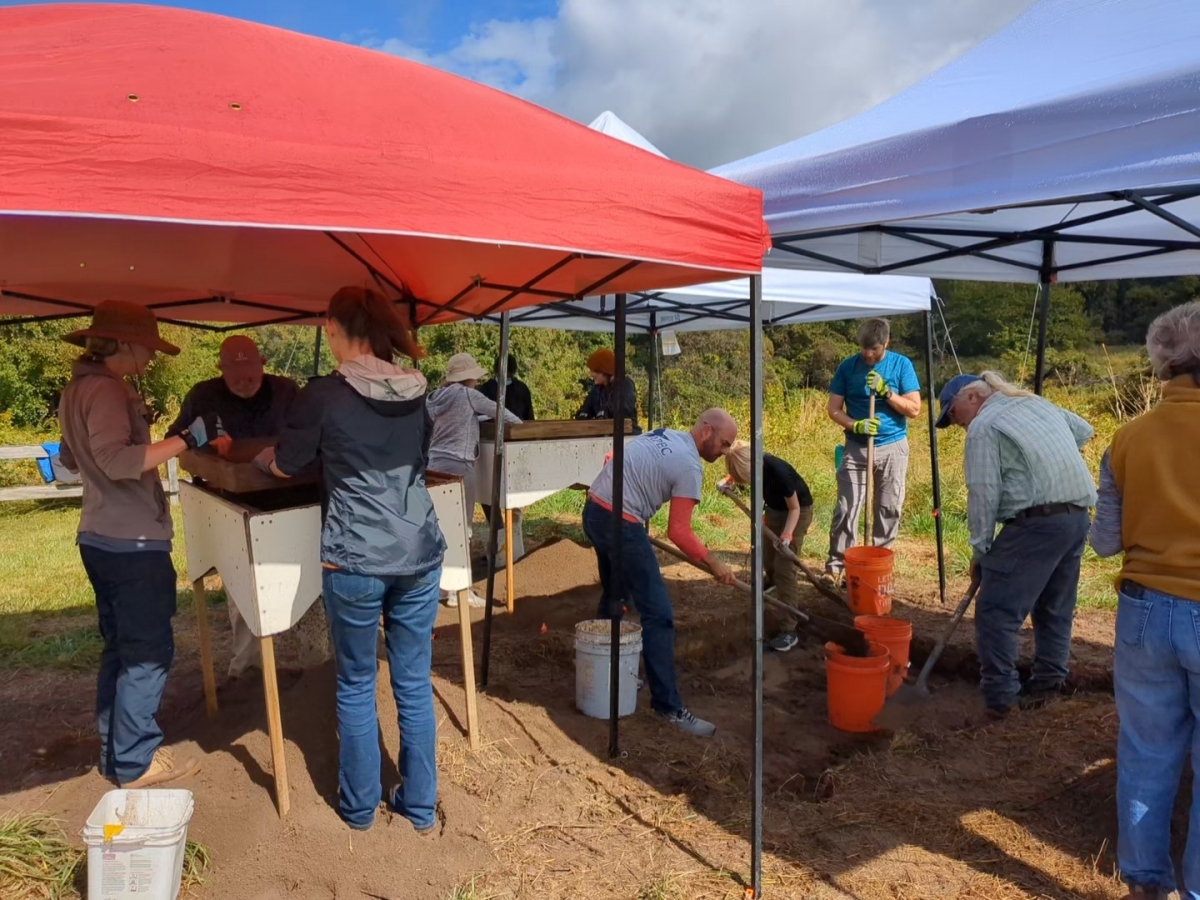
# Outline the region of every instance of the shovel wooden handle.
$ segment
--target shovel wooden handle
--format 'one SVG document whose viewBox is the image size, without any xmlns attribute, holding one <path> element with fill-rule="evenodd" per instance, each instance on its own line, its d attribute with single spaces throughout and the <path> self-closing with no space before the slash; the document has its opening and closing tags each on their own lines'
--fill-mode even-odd
<svg viewBox="0 0 1200 900">
<path fill-rule="evenodd" d="M 868 435 L 867 448 L 866 493 L 864 504 L 864 544 L 869 547 L 873 546 L 874 538 L 873 518 L 874 514 L 874 477 L 875 439 L 874 435 Z M 869 418 L 874 419 L 876 414 L 876 395 L 872 389 L 869 401 Z"/>
<path fill-rule="evenodd" d="M 763 601 L 797 619 L 804 625 L 824 633 L 825 637 L 840 644 L 848 651 L 865 655 L 867 650 L 865 634 L 851 626 L 813 616 L 775 598 L 763 596 Z M 711 575 L 711 570 L 705 565 L 689 558 L 674 546 L 657 538 L 648 535 L 649 542 L 658 549 L 685 562 Z M 752 587 L 738 579 L 734 579 L 734 586 L 748 594 L 754 593 Z"/>
<path fill-rule="evenodd" d="M 800 569 L 812 586 L 825 596 L 837 603 L 847 611 L 851 611 L 847 600 L 838 592 L 822 582 L 817 573 L 799 557 L 785 544 L 763 523 L 763 533 L 776 544 L 778 552 Z M 737 506 L 753 521 L 753 514 L 747 505 L 729 487 L 718 485 L 719 492 L 729 499 Z"/>
</svg>

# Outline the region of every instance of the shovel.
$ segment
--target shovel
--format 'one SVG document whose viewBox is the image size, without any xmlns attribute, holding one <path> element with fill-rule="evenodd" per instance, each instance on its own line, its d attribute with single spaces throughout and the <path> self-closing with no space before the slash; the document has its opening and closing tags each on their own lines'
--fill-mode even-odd
<svg viewBox="0 0 1200 900">
<path fill-rule="evenodd" d="M 778 599 L 764 596 L 763 601 L 797 619 L 808 630 L 828 641 L 835 642 L 845 649 L 849 655 L 865 657 L 868 651 L 866 635 L 852 626 L 806 613 Z M 690 559 L 675 547 L 659 539 L 649 536 L 650 543 L 660 550 L 711 574 L 711 570 L 707 566 Z M 735 586 L 746 593 L 752 593 L 751 586 L 735 578 Z"/>
<path fill-rule="evenodd" d="M 844 610 L 852 613 L 845 597 L 819 578 L 816 572 L 801 559 L 764 524 L 762 533 L 776 545 L 776 551 L 793 564 L 803 573 L 808 581 L 822 594 L 836 603 Z M 749 509 L 730 487 L 719 484 L 716 489 L 736 505 L 753 521 L 753 515 Z"/>
<path fill-rule="evenodd" d="M 954 613 L 945 632 L 935 645 L 924 665 L 915 684 L 904 684 L 890 697 L 871 723 L 880 730 L 896 730 L 909 724 L 919 713 L 921 708 L 931 696 L 928 686 L 928 679 L 976 594 L 980 583 L 977 573 Z"/>
</svg>

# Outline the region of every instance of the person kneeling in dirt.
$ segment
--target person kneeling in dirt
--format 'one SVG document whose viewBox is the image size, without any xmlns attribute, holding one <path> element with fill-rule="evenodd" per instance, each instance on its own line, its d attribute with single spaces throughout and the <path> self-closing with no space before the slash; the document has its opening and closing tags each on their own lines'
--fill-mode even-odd
<svg viewBox="0 0 1200 900">
<path fill-rule="evenodd" d="M 168 436 L 177 435 L 198 416 L 204 419 L 209 434 L 225 434 L 232 440 L 275 437 L 282 432 L 288 411 L 298 392 L 298 386 L 291 378 L 264 374 L 264 362 L 254 339 L 243 335 L 235 335 L 226 339 L 220 346 L 218 360 L 221 377 L 202 381 L 193 386 L 184 399 L 179 415 L 167 431 Z M 227 672 L 230 678 L 239 678 L 248 668 L 262 668 L 259 644 L 226 588 L 226 599 L 231 629 L 233 655 Z"/>
<path fill-rule="evenodd" d="M 654 711 L 680 729 L 705 738 L 715 733 L 715 725 L 695 717 L 683 704 L 677 686 L 674 655 L 674 628 L 673 611 L 656 556 L 643 523 L 648 522 L 663 504 L 670 502 L 668 536 L 688 558 L 707 566 L 719 582 L 732 585 L 735 577 L 694 535 L 691 523 L 693 511 L 700 499 L 703 474 L 701 460 L 712 463 L 728 452 L 736 435 L 737 425 L 727 411 L 711 408 L 700 417 L 690 432 L 656 429 L 628 442 L 624 449 L 620 584 L 614 584 L 610 555 L 613 545 L 613 465 L 610 458 L 590 488 L 583 512 L 583 529 L 596 550 L 602 587 L 599 618 L 609 618 L 628 597 L 640 616 L 643 633 L 643 658 Z"/>
<path fill-rule="evenodd" d="M 763 495 L 765 506 L 764 523 L 779 539 L 780 544 L 799 557 L 813 514 L 813 498 L 805 481 L 789 463 L 773 455 L 763 453 Z M 764 580 L 768 586 L 774 586 L 778 598 L 792 607 L 799 606 L 797 567 L 780 552 L 774 542 L 764 544 Z M 728 475 L 724 483 L 747 485 L 751 478 L 751 450 L 749 442 L 737 440 L 724 458 Z M 784 653 L 797 645 L 798 639 L 794 633 L 784 631 L 769 643 L 773 649 Z"/>
<path fill-rule="evenodd" d="M 1200 470 L 1194 463 L 1200 439 L 1200 302 L 1191 302 L 1160 315 L 1149 328 L 1146 345 L 1155 374 L 1166 382 L 1159 405 L 1118 430 L 1101 463 L 1099 499 L 1091 532 L 1092 547 L 1102 558 L 1124 553 L 1116 621 L 1114 691 L 1120 724 L 1117 754 L 1118 865 L 1130 888 L 1128 899 L 1166 900 L 1177 885 L 1171 855 L 1171 817 L 1188 753 L 1200 754 L 1200 506 Z M 1182 858 L 1183 898 L 1200 900 L 1200 756 L 1193 755 L 1194 783 L 1187 842 Z"/>
<path fill-rule="evenodd" d="M 180 349 L 160 339 L 154 314 L 143 306 L 117 301 L 104 301 L 96 307 L 90 327 L 66 335 L 63 340 L 84 347 L 60 402 L 59 417 L 63 438 L 59 457 L 68 470 L 80 473 L 84 490 L 77 542 L 83 564 L 95 594 L 103 646 L 97 682 L 96 722 L 100 738 L 99 774 L 130 790 L 167 783 L 197 771 L 200 762 L 193 757 L 176 757 L 163 745 L 163 733 L 156 718 L 175 652 L 171 619 L 176 611 L 176 574 L 171 561 L 172 519 L 157 468 L 186 450 L 207 444 L 207 430 L 199 417 L 177 435 L 152 444 L 146 405 L 125 379 L 143 374 L 157 351 L 177 355 Z"/>
<path fill-rule="evenodd" d="M 968 496 L 970 543 L 973 551 L 972 574 L 982 577 L 976 603 L 976 635 L 983 697 L 991 718 L 1003 718 L 1020 698 L 1021 705 L 1037 705 L 1061 692 L 1066 682 L 1081 560 L 1090 525 L 1089 510 L 1096 502 L 1096 489 L 1080 451 L 1094 433 L 1090 425 L 1080 417 L 1009 383 L 995 371 L 979 376 L 964 374 L 953 377 L 941 390 L 939 429 L 955 424 L 967 430 L 964 465 Z M 1032 617 L 1036 654 L 1030 679 L 1022 687 L 1018 673 L 1018 633 L 1027 617 Z"/>
</svg>

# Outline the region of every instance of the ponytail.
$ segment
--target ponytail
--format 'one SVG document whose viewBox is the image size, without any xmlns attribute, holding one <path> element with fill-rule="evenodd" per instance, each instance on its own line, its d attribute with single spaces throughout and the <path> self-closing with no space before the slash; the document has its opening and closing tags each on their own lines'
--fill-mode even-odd
<svg viewBox="0 0 1200 900">
<path fill-rule="evenodd" d="M 403 354 L 415 361 L 425 357 L 425 352 L 418 342 L 406 310 L 402 306 L 387 300 L 379 293 L 369 288 L 348 286 L 338 290 L 330 300 L 326 317 L 337 322 L 348 338 L 367 341 L 374 356 L 387 362 L 392 362 L 397 354 Z M 406 293 L 405 299 L 411 299 L 411 295 Z"/>
</svg>

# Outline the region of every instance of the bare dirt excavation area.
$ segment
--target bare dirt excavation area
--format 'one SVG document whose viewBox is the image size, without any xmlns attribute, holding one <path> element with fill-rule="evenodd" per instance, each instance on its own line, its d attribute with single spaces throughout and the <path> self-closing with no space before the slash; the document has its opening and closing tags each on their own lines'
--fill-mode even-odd
<svg viewBox="0 0 1200 900">
<path fill-rule="evenodd" d="M 304 668 L 283 680 L 282 705 L 292 797 L 291 813 L 281 821 L 271 800 L 270 752 L 259 680 L 250 676 L 222 687 L 220 716 L 210 721 L 204 711 L 194 617 L 189 609 L 177 618 L 178 654 L 162 716 L 169 739 L 203 752 L 203 771 L 187 785 L 197 796 L 190 836 L 208 847 L 213 866 L 192 897 L 249 900 L 349 898 L 743 898 L 748 859 L 751 709 L 749 608 L 744 597 L 664 558 L 664 571 L 676 608 L 681 689 L 693 711 L 719 725 L 714 740 L 693 739 L 658 721 L 641 695 L 637 715 L 621 720 L 622 759 L 607 758 L 608 723 L 581 715 L 574 706 L 574 625 L 594 614 L 600 590 L 592 550 L 564 538 L 538 547 L 516 565 L 523 592 L 513 616 L 495 616 L 489 692 L 479 699 L 485 745 L 474 753 L 467 746 L 456 613 L 444 610 L 435 637 L 434 674 L 440 734 L 441 826 L 434 837 L 418 837 L 407 823 L 383 814 L 369 833 L 351 833 L 336 816 L 337 746 L 332 663 L 322 660 L 319 610 L 280 646 L 281 664 Z M 1123 892 L 1113 873 L 1115 713 L 1111 696 L 1112 612 L 1080 610 L 1076 634 L 1073 698 L 985 725 L 974 682 L 971 620 L 964 622 L 934 681 L 937 688 L 926 715 L 907 731 L 861 737 L 840 733 L 827 724 L 822 650 L 816 640 L 766 658 L 765 834 L 767 896 L 794 898 L 1116 898 Z M 0 738 L 0 808 L 53 815 L 73 831 L 109 787 L 92 769 L 97 748 L 91 721 L 92 675 L 18 671 L 4 676 L 0 692 L 6 723 Z M 932 589 L 903 590 L 892 613 L 915 621 L 914 667 L 921 663 L 949 616 Z M 394 761 L 399 739 L 387 680 L 379 680 L 382 740 Z M 219 661 L 228 652 L 225 616 L 212 615 Z M 829 610 L 815 590 L 806 599 L 814 611 Z"/>
</svg>

